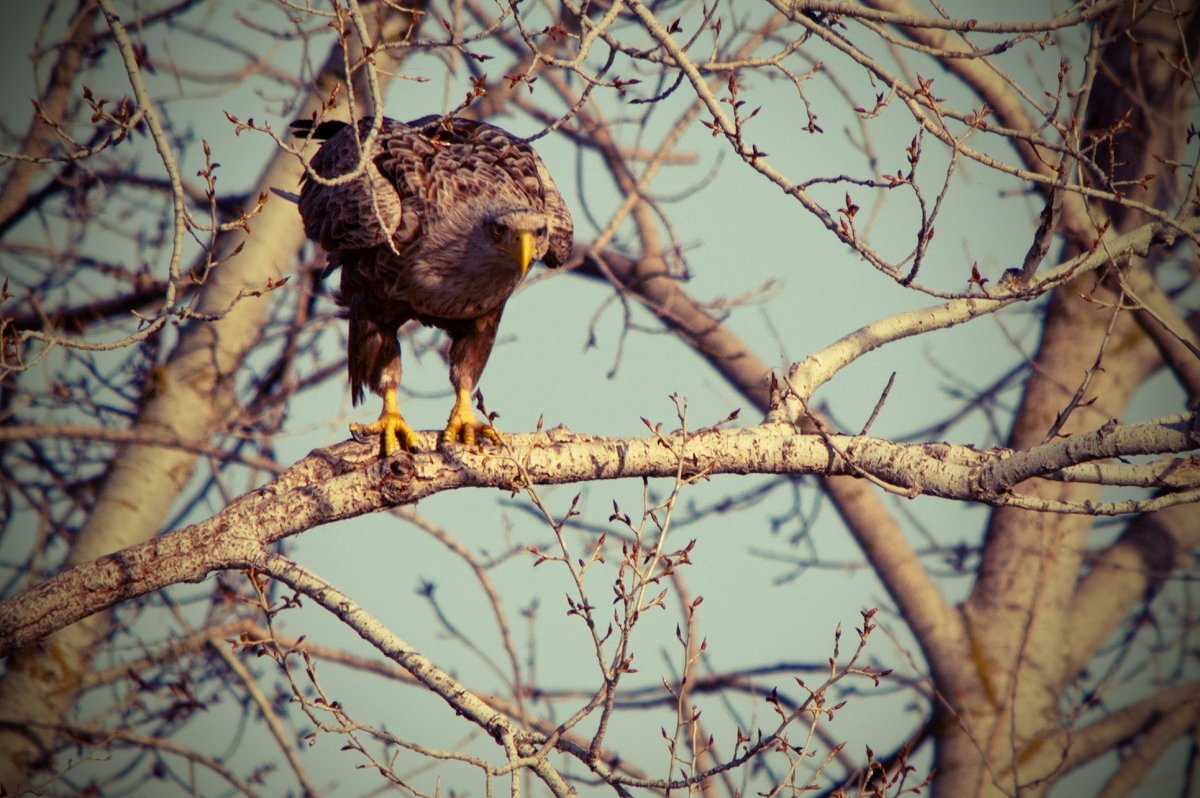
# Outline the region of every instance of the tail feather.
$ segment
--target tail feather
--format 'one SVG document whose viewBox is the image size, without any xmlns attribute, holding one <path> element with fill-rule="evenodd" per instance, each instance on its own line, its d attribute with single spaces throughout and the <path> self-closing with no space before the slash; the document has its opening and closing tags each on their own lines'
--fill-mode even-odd
<svg viewBox="0 0 1200 798">
<path fill-rule="evenodd" d="M 326 120 L 316 125 L 312 119 L 297 119 L 290 123 L 289 127 L 292 135 L 301 138 L 308 138 L 321 141 L 326 141 L 349 124 L 343 121 L 333 120 Z"/>
<path fill-rule="evenodd" d="M 357 405 L 362 402 L 366 388 L 381 396 L 386 389 L 398 387 L 401 373 L 400 348 L 397 332 L 404 317 L 391 317 L 372 304 L 374 296 L 370 288 L 359 284 L 360 271 L 354 257 L 360 253 L 343 251 L 330 254 L 329 268 L 342 267 L 342 289 L 336 296 L 337 302 L 346 309 L 349 333 L 347 349 L 347 365 L 353 404 Z"/>
<path fill-rule="evenodd" d="M 386 388 L 398 386 L 400 367 L 400 349 L 395 329 L 384 329 L 367 317 L 357 314 L 352 306 L 349 313 L 348 372 L 353 404 L 358 406 L 363 400 L 366 387 L 376 394 L 382 395 Z"/>
</svg>

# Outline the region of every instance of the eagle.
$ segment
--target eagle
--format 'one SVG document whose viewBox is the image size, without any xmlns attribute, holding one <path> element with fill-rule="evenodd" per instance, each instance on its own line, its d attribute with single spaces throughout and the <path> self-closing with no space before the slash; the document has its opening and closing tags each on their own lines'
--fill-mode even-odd
<svg viewBox="0 0 1200 798">
<path fill-rule="evenodd" d="M 469 402 L 493 347 L 504 306 L 535 260 L 555 269 L 567 260 L 573 240 L 573 220 L 545 165 L 529 143 L 496 126 L 471 119 L 433 115 L 407 122 L 383 118 L 373 139 L 368 137 L 375 120 L 365 117 L 356 123 L 298 120 L 290 125 L 295 135 L 322 141 L 301 183 L 298 205 L 306 235 L 327 253 L 326 275 L 341 268 L 338 300 L 348 319 L 347 372 L 354 406 L 362 401 L 366 387 L 383 399 L 383 409 L 377 421 L 349 427 L 355 438 L 378 433 L 383 457 L 389 457 L 400 448 L 417 451 L 417 436 L 400 412 L 397 395 L 401 377 L 400 326 L 411 319 L 444 330 L 449 338 L 449 376 L 456 398 L 440 441 L 473 445 L 482 437 L 499 444 L 499 432 L 476 416 Z"/>
</svg>

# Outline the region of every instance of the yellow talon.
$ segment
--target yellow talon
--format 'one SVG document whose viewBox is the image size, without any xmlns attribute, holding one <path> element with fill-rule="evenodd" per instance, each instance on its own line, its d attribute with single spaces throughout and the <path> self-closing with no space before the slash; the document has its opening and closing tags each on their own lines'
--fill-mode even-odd
<svg viewBox="0 0 1200 798">
<path fill-rule="evenodd" d="M 442 436 L 443 444 L 454 442 L 473 447 L 477 441 L 477 436 L 481 436 L 498 445 L 503 443 L 503 438 L 493 425 L 479 421 L 470 406 L 469 392 L 460 390 Z"/>
<path fill-rule="evenodd" d="M 384 458 L 389 457 L 402 447 L 407 451 L 417 451 L 418 443 L 416 434 L 407 423 L 399 412 L 395 389 L 387 389 L 384 394 L 384 408 L 377 420 L 369 424 L 350 424 L 350 432 L 357 441 L 368 435 L 379 434 L 381 438 L 381 453 Z"/>
</svg>

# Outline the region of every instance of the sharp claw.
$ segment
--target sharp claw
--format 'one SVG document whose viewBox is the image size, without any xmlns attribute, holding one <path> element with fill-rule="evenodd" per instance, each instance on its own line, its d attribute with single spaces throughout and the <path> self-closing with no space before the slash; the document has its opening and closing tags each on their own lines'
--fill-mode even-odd
<svg viewBox="0 0 1200 798">
<path fill-rule="evenodd" d="M 350 424 L 350 432 L 356 441 L 364 442 L 367 435 L 380 435 L 381 457 L 388 458 L 401 448 L 411 452 L 418 451 L 416 434 L 399 414 L 384 412 L 376 421 L 369 424 Z"/>
<path fill-rule="evenodd" d="M 499 445 L 503 444 L 503 438 L 499 432 L 494 426 L 479 421 L 473 418 L 465 419 L 460 414 L 452 414 L 451 418 L 443 432 L 442 439 L 443 445 L 453 443 L 460 443 L 466 446 L 476 446 L 480 437 L 485 438 L 493 444 Z"/>
<path fill-rule="evenodd" d="M 442 436 L 441 445 L 445 446 L 452 443 L 461 443 L 467 446 L 476 446 L 481 436 L 498 445 L 503 444 L 503 439 L 499 432 L 490 424 L 479 421 L 471 407 L 469 397 L 469 390 L 461 387 Z"/>
<path fill-rule="evenodd" d="M 381 456 L 385 459 L 391 456 L 400 447 L 394 430 L 391 425 L 385 424 L 384 428 L 381 435 Z"/>
</svg>

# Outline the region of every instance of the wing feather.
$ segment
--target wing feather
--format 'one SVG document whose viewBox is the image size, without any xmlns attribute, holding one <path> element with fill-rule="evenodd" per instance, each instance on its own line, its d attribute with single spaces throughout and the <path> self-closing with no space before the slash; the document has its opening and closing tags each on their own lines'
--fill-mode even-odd
<svg viewBox="0 0 1200 798">
<path fill-rule="evenodd" d="M 552 226 L 549 235 L 549 246 L 543 261 L 548 267 L 557 268 L 563 265 L 570 256 L 573 244 L 573 219 L 557 187 L 541 159 L 537 157 L 537 164 L 539 177 L 545 189 L 545 211 L 551 220 Z"/>
<path fill-rule="evenodd" d="M 403 209 L 401 198 L 393 182 L 382 174 L 372 159 L 368 159 L 363 172 L 350 181 L 329 185 L 306 176 L 302 183 L 299 205 L 307 236 L 328 251 L 365 249 L 385 243 L 399 224 Z M 344 125 L 323 144 L 311 160 L 312 170 L 320 177 L 330 179 L 339 177 L 353 171 L 360 161 L 361 142 L 367 135 L 371 120 L 365 118 L 356 126 Z M 386 123 L 379 135 L 382 139 L 389 134 Z M 319 136 L 322 130 L 319 125 L 313 136 Z"/>
<path fill-rule="evenodd" d="M 372 248 L 389 243 L 394 252 L 404 252 L 419 241 L 423 227 L 435 222 L 439 213 L 462 197 L 507 188 L 533 208 L 545 211 L 551 222 L 550 245 L 544 260 L 549 267 L 560 267 L 569 257 L 573 240 L 573 222 L 567 206 L 541 158 L 528 143 L 495 126 L 469 119 L 428 116 L 405 123 L 385 118 L 364 172 L 348 182 L 330 186 L 306 177 L 300 195 L 300 207 L 307 235 L 328 251 Z M 312 170 L 322 178 L 336 178 L 353 170 L 359 164 L 361 141 L 365 138 L 373 120 L 363 118 L 356 126 L 327 122 L 315 127 L 304 119 L 292 125 L 296 133 L 327 139 L 311 160 Z"/>
</svg>

